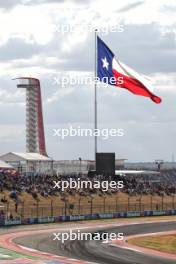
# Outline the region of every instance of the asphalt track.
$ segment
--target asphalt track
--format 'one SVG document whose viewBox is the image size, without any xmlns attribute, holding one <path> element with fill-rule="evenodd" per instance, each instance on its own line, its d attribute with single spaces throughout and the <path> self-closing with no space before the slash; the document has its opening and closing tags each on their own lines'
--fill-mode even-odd
<svg viewBox="0 0 176 264">
<path fill-rule="evenodd" d="M 145 254 L 140 252 L 122 248 L 116 247 L 109 244 L 105 244 L 100 241 L 66 241 L 64 245 L 59 241 L 53 241 L 53 233 L 46 233 L 38 235 L 16 238 L 15 242 L 23 246 L 32 248 L 41 251 L 50 253 L 55 255 L 64 256 L 70 258 L 83 260 L 96 263 L 109 264 L 171 264 L 175 264 L 176 260 Z M 159 223 L 149 223 L 133 225 L 129 225 L 110 228 L 103 229 L 103 231 L 114 232 L 123 232 L 125 236 L 129 236 L 133 235 L 159 232 L 176 230 L 176 222 L 161 222 Z M 96 229 L 91 229 L 92 233 Z M 85 230 L 88 232 L 91 230 Z"/>
</svg>

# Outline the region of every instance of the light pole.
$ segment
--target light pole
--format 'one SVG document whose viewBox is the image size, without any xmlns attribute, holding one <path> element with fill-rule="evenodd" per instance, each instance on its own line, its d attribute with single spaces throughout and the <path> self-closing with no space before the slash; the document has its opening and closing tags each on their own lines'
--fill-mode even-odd
<svg viewBox="0 0 176 264">
<path fill-rule="evenodd" d="M 82 172 L 82 158 L 80 156 L 79 159 L 80 165 L 79 163 L 80 167 L 80 175 Z"/>
</svg>

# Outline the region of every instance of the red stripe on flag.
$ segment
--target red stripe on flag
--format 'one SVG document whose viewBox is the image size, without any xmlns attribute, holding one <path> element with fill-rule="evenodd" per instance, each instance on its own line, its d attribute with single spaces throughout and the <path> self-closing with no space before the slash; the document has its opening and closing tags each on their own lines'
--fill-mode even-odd
<svg viewBox="0 0 176 264">
<path fill-rule="evenodd" d="M 116 86 L 119 87 L 124 88 L 128 90 L 134 94 L 143 96 L 151 98 L 151 100 L 158 104 L 159 103 L 161 103 L 161 98 L 158 97 L 151 92 L 139 81 L 138 80 L 128 76 L 122 74 L 113 69 L 112 71 L 113 71 L 114 76 L 117 80 L 117 82 Z M 123 84 L 118 84 L 118 79 L 119 77 L 123 77 Z"/>
</svg>

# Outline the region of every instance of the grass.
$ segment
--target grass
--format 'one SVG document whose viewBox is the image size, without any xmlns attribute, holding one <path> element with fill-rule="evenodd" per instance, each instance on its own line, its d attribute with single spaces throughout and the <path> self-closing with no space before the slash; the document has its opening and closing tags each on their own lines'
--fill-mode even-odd
<svg viewBox="0 0 176 264">
<path fill-rule="evenodd" d="M 134 245 L 141 247 L 143 247 L 156 250 L 167 253 L 176 254 L 176 234 L 171 235 L 155 236 L 148 236 L 137 238 L 129 239 L 129 241 L 128 242 Z"/>
<path fill-rule="evenodd" d="M 7 260 L 12 260 L 20 258 L 26 258 L 34 260 L 40 259 L 38 257 L 34 257 L 23 254 L 18 253 L 14 251 L 13 251 L 3 248 L 0 247 L 0 260 L 9 259 Z"/>
</svg>

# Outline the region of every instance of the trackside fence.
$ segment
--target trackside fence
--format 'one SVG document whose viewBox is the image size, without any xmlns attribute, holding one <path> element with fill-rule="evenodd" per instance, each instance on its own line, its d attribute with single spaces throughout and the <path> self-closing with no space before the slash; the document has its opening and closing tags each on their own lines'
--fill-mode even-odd
<svg viewBox="0 0 176 264">
<path fill-rule="evenodd" d="M 131 211 L 127 212 L 107 213 L 98 213 L 82 215 L 63 215 L 55 217 L 56 216 L 44 217 L 34 217 L 26 218 L 22 219 L 21 217 L 9 218 L 8 217 L 0 218 L 0 225 L 3 226 L 19 225 L 23 224 L 26 225 L 31 224 L 52 223 L 61 222 L 74 221 L 100 219 L 106 219 L 121 218 L 140 217 L 161 216 L 167 216 L 176 215 L 176 210 L 166 210 L 162 211 L 158 210 L 160 211 Z"/>
</svg>

